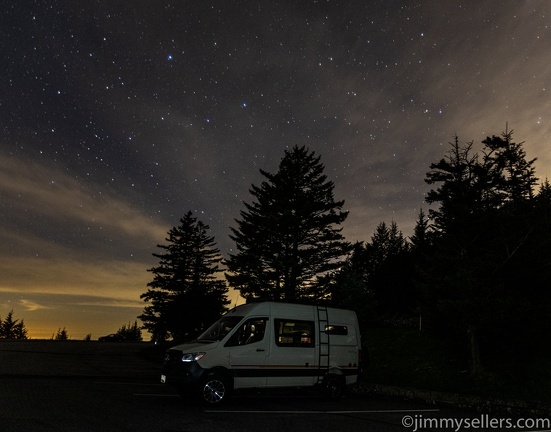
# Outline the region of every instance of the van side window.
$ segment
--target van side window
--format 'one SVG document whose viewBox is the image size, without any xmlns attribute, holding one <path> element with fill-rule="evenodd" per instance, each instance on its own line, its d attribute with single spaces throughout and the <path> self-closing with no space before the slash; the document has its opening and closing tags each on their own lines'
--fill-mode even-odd
<svg viewBox="0 0 551 432">
<path fill-rule="evenodd" d="M 347 326 L 333 325 L 326 325 L 325 328 L 325 333 L 333 335 L 348 335 L 348 330 Z"/>
<path fill-rule="evenodd" d="M 275 337 L 276 345 L 282 347 L 314 347 L 315 342 L 314 321 L 308 321 L 284 319 L 274 319 L 275 327 Z"/>
<path fill-rule="evenodd" d="M 257 342 L 262 341 L 264 337 L 266 326 L 267 318 L 253 318 L 241 324 L 229 341 L 225 346 L 235 346 L 246 345 Z"/>
</svg>

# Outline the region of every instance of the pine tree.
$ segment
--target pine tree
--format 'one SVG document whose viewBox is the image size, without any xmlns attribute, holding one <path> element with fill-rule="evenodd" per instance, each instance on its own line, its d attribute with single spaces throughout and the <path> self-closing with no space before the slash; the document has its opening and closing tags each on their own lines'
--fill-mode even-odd
<svg viewBox="0 0 551 432">
<path fill-rule="evenodd" d="M 144 324 L 144 328 L 150 332 L 154 340 L 165 340 L 171 337 L 175 340 L 182 340 L 193 336 L 217 319 L 223 312 L 228 302 L 226 298 L 227 288 L 225 282 L 216 276 L 220 273 L 219 263 L 223 260 L 215 245 L 214 238 L 207 235 L 208 227 L 189 212 L 180 220 L 180 225 L 168 231 L 167 245 L 157 245 L 164 252 L 152 254 L 159 260 L 159 266 L 147 270 L 153 273 L 153 279 L 148 285 L 149 289 L 140 297 L 149 304 L 144 309 L 143 314 L 138 317 Z"/>
<path fill-rule="evenodd" d="M 398 228 L 397 224 L 393 221 L 388 227 L 385 222 L 381 222 L 376 228 L 375 232 L 367 246 L 369 252 L 371 265 L 371 271 L 372 273 L 378 270 L 388 259 L 408 250 L 409 246 L 401 231 Z"/>
<path fill-rule="evenodd" d="M 425 182 L 430 185 L 439 184 L 438 188 L 429 191 L 425 199 L 428 204 L 439 203 L 439 209 L 429 209 L 429 216 L 434 222 L 435 229 L 441 232 L 453 230 L 457 224 L 461 226 L 469 216 L 480 211 L 482 206 L 482 200 L 477 185 L 477 177 L 478 155 L 473 154 L 473 142 L 469 142 L 463 147 L 459 144 L 459 140 L 456 135 L 454 142 L 450 144 L 452 148 L 443 159 L 430 165 L 430 170 L 426 175 Z"/>
<path fill-rule="evenodd" d="M 240 291 L 244 298 L 263 297 L 290 300 L 305 298 L 318 299 L 328 297 L 331 276 L 342 265 L 343 259 L 350 250 L 350 244 L 345 241 L 338 226 L 346 219 L 347 213 L 341 210 L 345 201 L 335 201 L 333 195 L 334 183 L 328 181 L 319 157 L 304 147 L 295 146 L 284 154 L 276 174 L 260 171 L 266 180 L 258 186 L 253 185 L 250 191 L 256 201 L 245 204 L 245 210 L 240 213 L 241 219 L 237 220 L 237 228 L 232 228 L 231 239 L 235 241 L 237 253 L 231 255 L 227 262 L 228 271 L 227 278 L 231 286 Z"/>
<path fill-rule="evenodd" d="M 410 257 L 410 246 L 394 221 L 389 226 L 382 221 L 377 227 L 370 242 L 366 244 L 366 252 L 368 272 L 367 280 L 369 288 L 374 294 L 377 305 L 377 314 L 382 317 L 398 316 L 402 318 L 409 314 L 410 309 L 416 305 L 412 298 L 414 294 L 412 279 L 412 263 Z"/>
<path fill-rule="evenodd" d="M 69 336 L 67 331 L 65 327 L 62 330 L 60 327 L 55 335 L 52 335 L 52 340 L 61 341 L 65 341 L 69 340 Z"/>
<path fill-rule="evenodd" d="M 343 308 L 352 309 L 356 312 L 359 322 L 364 325 L 371 323 L 375 320 L 377 313 L 377 303 L 374 292 L 370 287 L 368 282 L 370 265 L 367 251 L 365 245 L 361 242 L 356 242 L 352 248 L 352 252 L 346 260 L 342 267 L 337 273 L 334 282 L 331 299 L 335 305 Z"/>
<path fill-rule="evenodd" d="M 422 209 L 420 209 L 414 230 L 413 234 L 410 238 L 411 246 L 412 250 L 417 254 L 421 253 L 427 249 L 431 245 L 431 240 L 430 221 Z"/>
<path fill-rule="evenodd" d="M 116 335 L 120 336 L 121 340 L 129 342 L 138 342 L 142 341 L 142 335 L 141 330 L 138 325 L 136 320 L 133 324 L 124 325 L 116 331 Z"/>
<path fill-rule="evenodd" d="M 527 245 L 526 241 L 534 227 L 522 222 L 521 213 L 526 210 L 526 203 L 532 198 L 532 190 L 536 180 L 532 165 L 535 160 L 526 161 L 522 144 L 512 143 L 512 132 L 506 132 L 500 137 L 489 137 L 483 141 L 484 145 L 480 153 L 473 152 L 473 142 L 460 147 L 457 136 L 447 157 L 436 164 L 432 164 L 426 178 L 427 184 L 438 184 L 438 188 L 427 193 L 427 203 L 439 203 L 439 208 L 429 212 L 436 234 L 431 258 L 424 261 L 424 266 L 421 270 L 426 302 L 435 326 L 453 331 L 468 341 L 469 369 L 472 375 L 481 375 L 483 369 L 478 347 L 480 331 L 486 331 L 506 319 L 520 315 L 513 310 L 522 303 L 522 295 L 517 286 L 510 285 L 508 270 L 521 249 Z"/>
<path fill-rule="evenodd" d="M 11 310 L 3 321 L 0 318 L 0 339 L 28 339 L 28 333 L 23 320 L 13 320 L 13 310 Z"/>
<path fill-rule="evenodd" d="M 541 185 L 539 192 L 523 206 L 514 205 L 515 211 L 508 211 L 508 236 L 502 241 L 509 246 L 508 255 L 504 255 L 504 264 L 499 274 L 500 281 L 514 297 L 514 319 L 508 319 L 506 325 L 499 326 L 507 329 L 508 343 L 517 355 L 522 352 L 524 358 L 536 358 L 544 354 L 551 359 L 551 349 L 546 342 L 551 324 L 551 291 L 548 287 L 551 279 L 551 219 L 551 186 L 546 179 Z"/>
<path fill-rule="evenodd" d="M 14 333 L 16 339 L 24 340 L 28 339 L 28 332 L 25 326 L 24 321 L 22 318 L 19 323 L 16 324 Z"/>
<path fill-rule="evenodd" d="M 535 169 L 533 165 L 536 159 L 526 160 L 527 156 L 522 143 L 515 143 L 512 139 L 513 131 L 506 131 L 500 136 L 493 136 L 487 138 L 482 142 L 485 146 L 483 150 L 484 156 L 483 161 L 484 171 L 491 173 L 489 177 L 489 184 L 495 188 L 498 197 L 501 201 L 496 202 L 496 206 L 499 207 L 508 203 L 521 203 L 533 197 L 533 190 L 538 181 L 535 175 Z"/>
</svg>

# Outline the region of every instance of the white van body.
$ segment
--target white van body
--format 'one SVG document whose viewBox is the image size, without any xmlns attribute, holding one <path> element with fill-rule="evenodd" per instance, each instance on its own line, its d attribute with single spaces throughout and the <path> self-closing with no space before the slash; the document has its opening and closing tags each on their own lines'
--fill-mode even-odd
<svg viewBox="0 0 551 432">
<path fill-rule="evenodd" d="M 197 390 L 206 403 L 218 403 L 225 399 L 233 389 L 313 386 L 319 384 L 333 396 L 339 395 L 345 387 L 357 381 L 360 368 L 361 342 L 357 317 L 353 311 L 324 306 L 265 301 L 241 305 L 232 309 L 193 342 L 176 346 L 167 351 L 160 381 L 174 386 L 184 393 L 189 389 Z"/>
</svg>

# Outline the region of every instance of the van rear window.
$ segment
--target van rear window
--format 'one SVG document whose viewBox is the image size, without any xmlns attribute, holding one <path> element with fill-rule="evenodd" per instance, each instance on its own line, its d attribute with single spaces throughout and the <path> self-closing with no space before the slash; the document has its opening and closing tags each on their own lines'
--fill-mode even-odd
<svg viewBox="0 0 551 432">
<path fill-rule="evenodd" d="M 325 331 L 327 334 L 336 335 L 348 335 L 348 330 L 347 326 L 337 325 L 326 325 L 325 327 Z"/>
<path fill-rule="evenodd" d="M 306 347 L 304 348 L 314 347 L 315 343 L 315 339 L 314 322 L 312 321 L 293 320 L 285 319 L 274 319 L 275 327 L 275 335 L 276 345 L 282 347 Z"/>
</svg>

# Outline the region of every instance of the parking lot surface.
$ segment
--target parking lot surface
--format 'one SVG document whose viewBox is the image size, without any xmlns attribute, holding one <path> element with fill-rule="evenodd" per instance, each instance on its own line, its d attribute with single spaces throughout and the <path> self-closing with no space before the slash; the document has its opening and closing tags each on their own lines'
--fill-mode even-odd
<svg viewBox="0 0 551 432">
<path fill-rule="evenodd" d="M 0 343 L 0 423 L 2 432 L 41 431 L 69 432 L 92 431 L 195 431 L 294 431 L 404 431 L 404 417 L 419 418 L 430 416 L 461 416 L 465 414 L 423 404 L 357 395 L 333 401 L 325 400 L 312 390 L 289 390 L 237 393 L 223 407 L 205 408 L 190 397 L 181 397 L 171 388 L 160 383 L 160 365 L 139 355 L 143 345 L 100 343 L 96 342 L 28 343 Z"/>
</svg>

